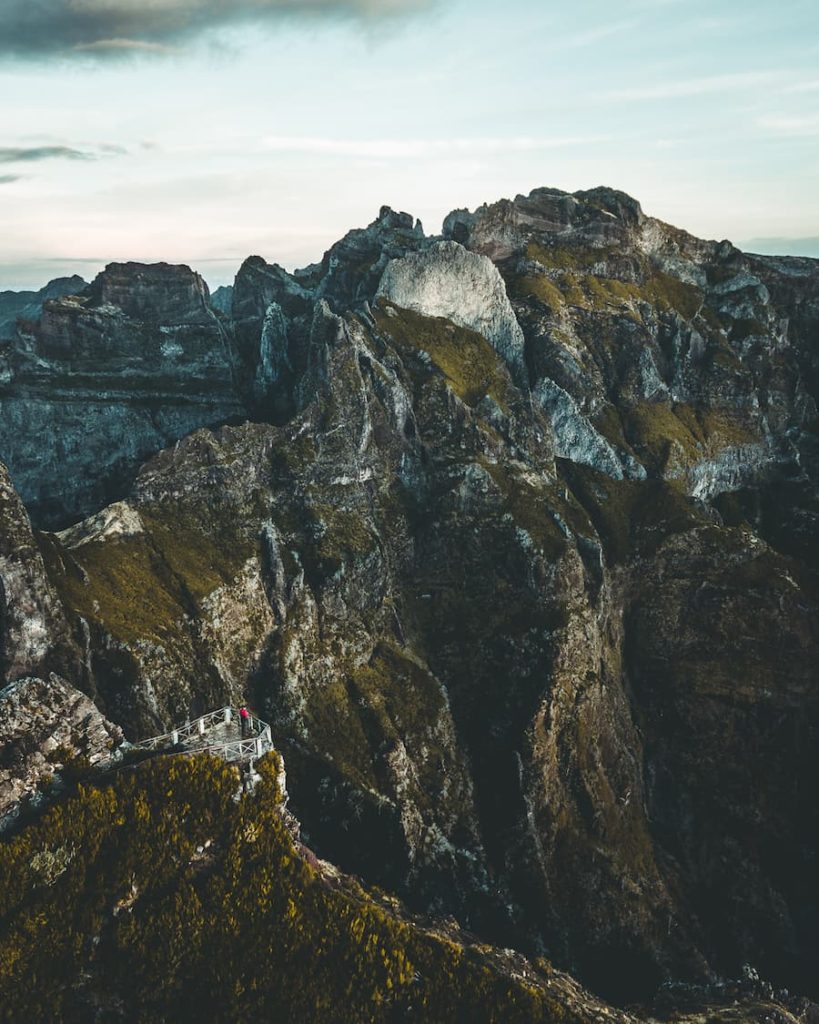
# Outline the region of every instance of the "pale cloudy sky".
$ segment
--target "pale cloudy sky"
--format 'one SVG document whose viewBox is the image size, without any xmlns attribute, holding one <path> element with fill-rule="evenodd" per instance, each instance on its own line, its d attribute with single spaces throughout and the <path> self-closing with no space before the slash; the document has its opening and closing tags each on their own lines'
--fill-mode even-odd
<svg viewBox="0 0 819 1024">
<path fill-rule="evenodd" d="M 113 259 L 185 261 L 200 270 L 212 286 L 230 282 L 243 257 L 253 252 L 291 268 L 315 261 L 346 229 L 371 222 L 383 202 L 412 213 L 434 232 L 450 208 L 475 205 L 547 185 L 572 190 L 606 184 L 636 195 L 647 212 L 706 237 L 728 238 L 756 249 L 819 255 L 819 5 L 813 0 L 581 0 L 559 4 L 541 0 L 134 0 L 0 0 L 0 288 L 37 287 L 56 275 L 76 271 L 88 278 Z"/>
</svg>

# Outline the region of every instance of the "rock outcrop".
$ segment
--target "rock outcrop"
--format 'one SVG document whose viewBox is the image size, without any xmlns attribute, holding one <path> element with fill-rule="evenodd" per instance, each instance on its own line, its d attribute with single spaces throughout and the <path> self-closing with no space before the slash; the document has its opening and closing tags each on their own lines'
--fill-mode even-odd
<svg viewBox="0 0 819 1024">
<path fill-rule="evenodd" d="M 220 286 L 210 295 L 210 303 L 213 308 L 227 316 L 231 314 L 233 295 L 233 286 Z"/>
<path fill-rule="evenodd" d="M 439 242 L 422 252 L 390 261 L 381 279 L 376 296 L 385 298 L 399 306 L 432 317 L 442 317 L 460 326 L 470 328 L 486 338 L 514 370 L 523 372 L 523 335 L 508 299 L 503 280 L 489 258 L 468 251 L 455 242 Z"/>
<path fill-rule="evenodd" d="M 229 332 L 209 307 L 207 289 L 201 278 L 185 267 L 113 264 L 81 295 L 46 301 L 38 324 L 20 330 L 16 340 L 5 353 L 1 387 L 0 450 L 16 486 L 38 524 L 62 527 L 125 493 L 138 466 L 145 458 L 200 426 L 217 424 L 246 415 L 235 370 L 236 357 Z"/>
<path fill-rule="evenodd" d="M 43 306 L 46 301 L 80 293 L 88 286 L 81 276 L 74 276 L 55 279 L 38 291 L 0 291 L 0 343 L 13 340 L 16 336 L 18 321 L 36 322 L 41 315 Z"/>
<path fill-rule="evenodd" d="M 80 761 L 84 772 L 111 764 L 123 740 L 121 728 L 103 718 L 91 700 L 54 674 L 47 679 L 28 677 L 20 679 L 0 690 L 0 828 L 44 787 L 68 776 L 71 771 L 78 771 Z"/>
<path fill-rule="evenodd" d="M 0 462 L 0 669 L 4 680 L 8 681 L 31 675 L 47 674 L 52 670 L 77 678 L 82 656 L 69 628 L 67 619 L 46 569 L 26 510 L 12 485 L 6 468 Z"/>
</svg>

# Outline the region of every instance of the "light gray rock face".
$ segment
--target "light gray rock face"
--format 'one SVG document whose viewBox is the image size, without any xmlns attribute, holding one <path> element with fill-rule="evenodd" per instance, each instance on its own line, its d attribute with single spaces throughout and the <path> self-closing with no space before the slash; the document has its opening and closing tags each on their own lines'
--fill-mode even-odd
<svg viewBox="0 0 819 1024">
<path fill-rule="evenodd" d="M 582 413 L 571 396 L 550 379 L 542 379 L 533 391 L 533 397 L 542 407 L 549 417 L 554 435 L 555 455 L 591 467 L 616 479 L 622 479 L 624 475 L 636 479 L 645 479 L 645 469 L 631 457 L 618 454 L 609 442 L 597 431 Z"/>
<path fill-rule="evenodd" d="M 766 444 L 749 444 L 731 447 L 727 446 L 712 458 L 708 458 L 695 462 L 680 475 L 685 479 L 688 491 L 695 497 L 707 501 L 712 501 L 720 495 L 764 485 L 777 475 L 778 464 L 790 462 L 789 453 L 778 453 Z"/>
<path fill-rule="evenodd" d="M 382 297 L 404 308 L 432 317 L 441 317 L 482 334 L 520 376 L 524 375 L 524 341 L 522 332 L 508 298 L 503 280 L 492 262 L 484 256 L 470 252 L 455 242 L 440 242 L 421 252 L 394 260 L 387 265 L 378 288 L 377 297 Z"/>
<path fill-rule="evenodd" d="M 282 309 L 276 302 L 271 302 L 265 314 L 261 334 L 258 363 L 254 377 L 253 388 L 255 397 L 261 402 L 285 376 L 292 374 L 292 368 L 289 357 L 288 334 L 288 325 Z"/>
<path fill-rule="evenodd" d="M 56 533 L 60 540 L 68 549 L 76 548 L 89 543 L 97 543 L 114 538 L 126 538 L 135 536 L 144 532 L 144 526 L 137 512 L 127 501 L 121 501 L 107 506 L 98 513 L 63 531 Z"/>
<path fill-rule="evenodd" d="M 36 796 L 43 783 L 59 781 L 60 774 L 75 767 L 81 758 L 83 770 L 106 767 L 112 763 L 123 740 L 122 730 L 102 716 L 92 701 L 53 672 L 47 679 L 28 677 L 20 679 L 0 690 L 0 826 L 29 799 Z"/>
<path fill-rule="evenodd" d="M 105 502 L 125 493 L 139 464 L 151 454 L 201 426 L 244 417 L 246 407 L 236 375 L 236 356 L 231 336 L 208 305 L 207 289 L 201 278 L 186 267 L 114 265 L 100 275 L 84 296 L 46 301 L 40 321 L 30 333 L 20 333 L 6 356 L 5 372 L 0 379 L 0 457 L 4 457 L 16 487 L 39 525 L 62 526 L 100 508 Z"/>
</svg>

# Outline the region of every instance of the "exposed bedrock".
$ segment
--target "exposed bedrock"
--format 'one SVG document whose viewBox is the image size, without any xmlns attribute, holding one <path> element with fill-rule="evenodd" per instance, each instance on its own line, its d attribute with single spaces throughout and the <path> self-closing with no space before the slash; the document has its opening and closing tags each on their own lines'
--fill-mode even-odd
<svg viewBox="0 0 819 1024">
<path fill-rule="evenodd" d="M 5 369 L 0 386 L 0 456 L 5 460 L 15 484 L 38 524 L 60 527 L 125 494 L 141 461 L 202 425 L 213 425 L 245 416 L 230 330 L 209 306 L 207 288 L 202 279 L 187 268 L 164 265 L 113 264 L 81 295 L 46 301 L 38 324 L 19 326 L 16 340 L 1 354 Z"/>
</svg>

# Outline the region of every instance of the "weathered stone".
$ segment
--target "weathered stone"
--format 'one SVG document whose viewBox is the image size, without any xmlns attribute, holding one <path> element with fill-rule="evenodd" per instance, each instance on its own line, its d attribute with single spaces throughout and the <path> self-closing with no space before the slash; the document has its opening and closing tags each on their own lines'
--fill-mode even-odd
<svg viewBox="0 0 819 1024">
<path fill-rule="evenodd" d="M 503 281 L 494 265 L 486 257 L 471 253 L 455 242 L 440 242 L 421 252 L 392 261 L 387 265 L 378 288 L 377 297 L 383 297 L 402 307 L 433 317 L 441 317 L 483 334 L 518 374 L 524 374 L 523 353 L 523 335 L 508 299 Z"/>
<path fill-rule="evenodd" d="M 55 279 L 38 291 L 0 291 L 0 341 L 13 340 L 16 336 L 19 322 L 31 324 L 40 318 L 44 303 L 49 300 L 82 293 L 87 288 L 87 284 L 80 276 L 74 276 Z"/>
<path fill-rule="evenodd" d="M 25 507 L 13 487 L 6 469 L 0 462 L 0 670 L 4 682 L 56 670 L 75 675 L 79 670 L 80 654 L 71 635 L 67 621 L 53 585 L 46 571 Z"/>
<path fill-rule="evenodd" d="M 40 322 L 30 334 L 20 334 L 7 357 L 8 371 L 0 387 L 0 457 L 5 458 L 14 483 L 39 525 L 62 526 L 100 508 L 105 503 L 126 493 L 137 467 L 145 458 L 200 426 L 212 425 L 243 416 L 246 407 L 234 369 L 236 357 L 229 334 L 208 305 L 207 289 L 201 278 L 185 267 L 114 264 L 100 275 L 84 296 L 46 301 Z"/>
<path fill-rule="evenodd" d="M 43 785 L 59 779 L 60 774 L 75 767 L 81 759 L 84 770 L 99 769 L 111 764 L 123 739 L 121 729 L 102 717 L 91 701 L 54 673 L 46 679 L 30 677 L 20 679 L 0 690 L 0 825 L 26 801 L 36 796 Z"/>
</svg>

